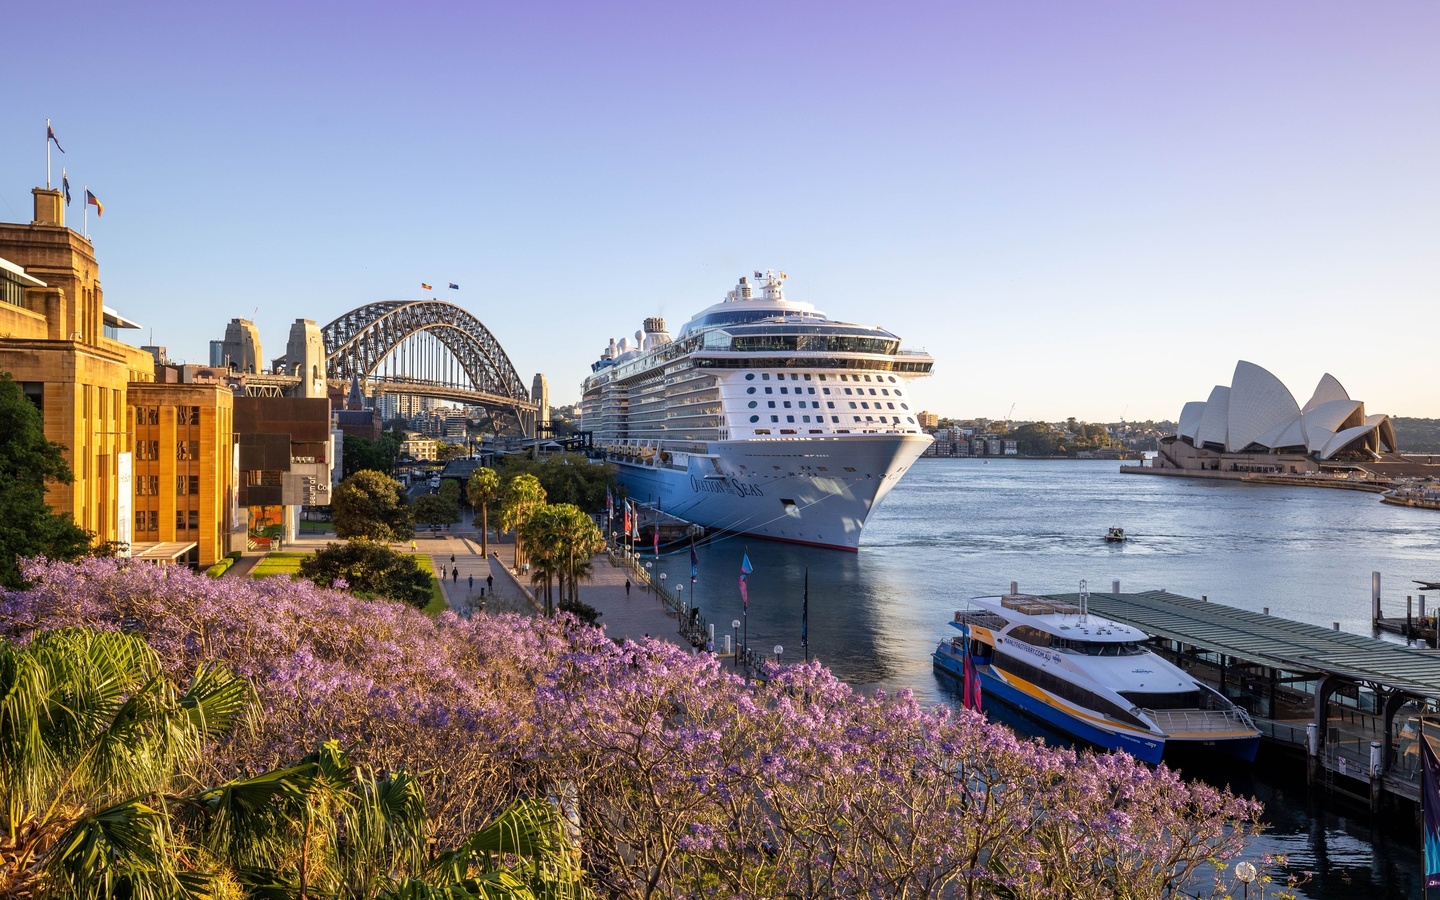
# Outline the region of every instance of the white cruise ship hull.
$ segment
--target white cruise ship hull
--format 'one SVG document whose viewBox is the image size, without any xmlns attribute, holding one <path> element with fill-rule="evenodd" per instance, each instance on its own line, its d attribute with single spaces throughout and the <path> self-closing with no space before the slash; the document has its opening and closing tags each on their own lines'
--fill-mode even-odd
<svg viewBox="0 0 1440 900">
<path fill-rule="evenodd" d="M 880 433 L 817 438 L 758 438 L 709 442 L 704 453 L 666 452 L 652 463 L 611 459 L 630 498 L 706 528 L 828 548 L 856 551 L 867 519 L 933 439 L 925 434 Z"/>
</svg>

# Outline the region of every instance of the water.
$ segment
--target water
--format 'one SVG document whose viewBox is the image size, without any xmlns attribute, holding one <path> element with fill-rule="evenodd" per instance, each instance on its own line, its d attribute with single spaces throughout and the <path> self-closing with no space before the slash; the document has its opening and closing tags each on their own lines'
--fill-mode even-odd
<svg viewBox="0 0 1440 900">
<path fill-rule="evenodd" d="M 699 548 L 699 582 L 691 586 L 688 552 L 662 557 L 657 564 L 716 627 L 717 644 L 742 612 L 737 582 L 743 553 L 751 559 L 749 614 L 743 617 L 752 646 L 783 646 L 782 659 L 800 661 L 800 608 L 808 571 L 810 651 L 839 677 L 861 689 L 911 689 L 925 703 L 954 703 L 947 684 L 932 673 L 930 655 L 938 641 L 954 632 L 946 623 L 968 597 L 1002 593 L 1012 580 L 1031 592 L 1074 592 L 1083 578 L 1095 591 L 1108 591 L 1116 578 L 1125 592 L 1160 589 L 1301 621 L 1370 634 L 1370 572 L 1382 572 L 1387 615 L 1403 615 L 1405 593 L 1417 593 L 1411 579 L 1440 580 L 1440 516 L 1430 511 L 1387 506 L 1371 493 L 1120 474 L 1114 461 L 1032 461 L 920 460 L 871 519 L 858 555 L 729 536 Z M 1316 873 L 1299 895 L 1317 900 L 1419 898 L 1419 844 L 1370 833 L 1366 822 L 1311 810 L 1300 782 L 1247 781 L 1234 787 L 1268 802 L 1271 829 L 1254 850 L 1289 853 L 1291 868 Z M 1129 541 L 1108 545 L 1102 538 L 1110 525 L 1124 526 Z"/>
</svg>

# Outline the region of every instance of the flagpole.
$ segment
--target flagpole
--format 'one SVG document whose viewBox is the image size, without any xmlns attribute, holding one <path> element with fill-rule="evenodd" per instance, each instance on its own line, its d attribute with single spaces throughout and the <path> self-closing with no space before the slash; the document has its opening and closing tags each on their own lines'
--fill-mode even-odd
<svg viewBox="0 0 1440 900">
<path fill-rule="evenodd" d="M 47 161 L 47 181 L 46 190 L 51 189 L 51 156 L 49 147 L 51 142 L 50 137 L 52 129 L 51 124 L 51 120 L 47 118 L 47 126 L 46 145 L 47 151 L 46 155 Z"/>
<path fill-rule="evenodd" d="M 82 214 L 82 235 L 88 239 L 88 210 L 90 193 L 88 192 L 88 184 L 84 186 L 85 196 L 84 208 Z"/>
<path fill-rule="evenodd" d="M 748 652 L 748 585 L 742 608 L 743 632 L 743 645 Z M 748 559 L 748 544 L 744 549 L 744 559 Z M 749 670 L 748 661 L 747 663 L 747 680 Z"/>
</svg>

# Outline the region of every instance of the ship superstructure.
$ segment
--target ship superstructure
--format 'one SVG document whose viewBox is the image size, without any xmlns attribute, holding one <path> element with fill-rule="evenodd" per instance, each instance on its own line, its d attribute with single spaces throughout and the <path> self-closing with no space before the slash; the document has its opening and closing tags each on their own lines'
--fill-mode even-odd
<svg viewBox="0 0 1440 900">
<path fill-rule="evenodd" d="M 929 374 L 934 362 L 928 353 L 901 350 L 899 337 L 881 328 L 834 322 L 813 306 L 784 297 L 785 274 L 771 271 L 742 279 L 724 300 L 698 313 L 672 339 L 662 318 L 648 318 L 633 340 L 611 341 L 583 385 L 582 427 L 592 431 L 632 498 L 709 528 L 849 550 L 856 550 L 866 518 L 933 439 L 920 429 L 908 387 L 911 380 Z"/>
</svg>

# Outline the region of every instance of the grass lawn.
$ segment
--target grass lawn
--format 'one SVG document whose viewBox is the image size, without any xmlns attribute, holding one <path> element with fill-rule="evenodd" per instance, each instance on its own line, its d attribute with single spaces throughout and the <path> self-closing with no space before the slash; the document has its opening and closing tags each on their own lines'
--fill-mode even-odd
<svg viewBox="0 0 1440 900">
<path fill-rule="evenodd" d="M 298 523 L 298 532 L 308 534 L 322 534 L 333 530 L 333 524 L 328 522 L 311 521 L 303 520 Z"/>
<path fill-rule="evenodd" d="M 434 616 L 444 612 L 449 608 L 442 588 L 437 577 L 432 574 L 431 579 L 431 601 L 421 610 L 426 614 Z"/>
<path fill-rule="evenodd" d="M 312 554 L 307 553 L 271 552 L 251 571 L 251 578 L 258 578 L 282 575 L 292 577 L 297 574 L 301 561 Z"/>
</svg>

